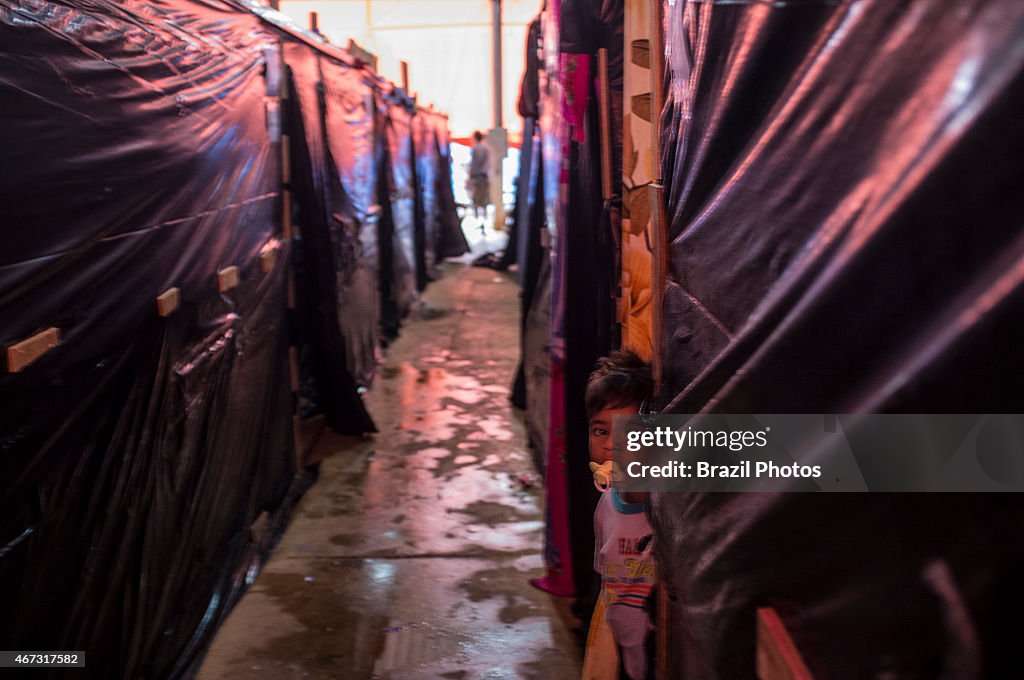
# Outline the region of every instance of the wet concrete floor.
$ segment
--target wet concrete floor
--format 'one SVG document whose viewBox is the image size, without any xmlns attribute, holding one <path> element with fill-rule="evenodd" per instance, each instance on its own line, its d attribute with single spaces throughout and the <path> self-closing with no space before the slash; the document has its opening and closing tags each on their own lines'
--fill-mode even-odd
<svg viewBox="0 0 1024 680">
<path fill-rule="evenodd" d="M 449 262 L 440 281 L 431 284 L 381 366 L 366 401 L 380 432 L 369 439 L 344 438 L 328 432 L 317 445 L 317 455 L 323 455 L 320 479 L 302 500 L 275 554 L 219 632 L 200 673 L 199 680 L 235 680 L 244 678 L 555 679 L 579 678 L 581 652 L 571 629 L 579 624 L 568 612 L 568 603 L 531 588 L 529 580 L 542 574 L 541 550 L 543 539 L 542 488 L 526 447 L 523 424 L 508 402 L 508 391 L 517 358 L 518 293 L 512 275 Z"/>
</svg>

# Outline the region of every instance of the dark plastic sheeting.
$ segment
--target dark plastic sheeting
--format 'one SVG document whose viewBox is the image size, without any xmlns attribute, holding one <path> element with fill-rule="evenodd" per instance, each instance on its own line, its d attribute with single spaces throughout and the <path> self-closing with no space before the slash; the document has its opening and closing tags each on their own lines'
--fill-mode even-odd
<svg viewBox="0 0 1024 680">
<path fill-rule="evenodd" d="M 461 256 L 470 250 L 459 223 L 453 195 L 447 126 L 447 118 L 440 114 L 420 109 L 414 119 L 416 166 L 416 174 L 422 205 L 423 233 L 423 261 L 425 280 L 436 279 L 436 268 L 445 258 Z"/>
<path fill-rule="evenodd" d="M 309 296 L 325 303 L 309 315 L 331 328 L 313 327 L 310 334 L 324 348 L 319 359 L 336 373 L 348 373 L 353 381 L 366 387 L 373 379 L 379 331 L 377 232 L 372 213 L 376 198 L 376 159 L 374 153 L 374 92 L 360 71 L 312 51 L 301 43 L 288 43 L 286 58 L 292 71 L 296 95 L 295 136 L 307 142 L 293 149 L 297 215 L 295 220 L 304 245 L 309 245 L 302 257 L 315 292 Z M 352 433 L 374 431 L 368 417 L 353 418 L 363 407 L 351 388 L 335 400 L 346 415 L 337 425 Z M 308 159 L 300 157 L 308 149 Z M 331 404 L 323 404 L 330 414 Z"/>
<path fill-rule="evenodd" d="M 260 274 L 257 253 L 278 231 L 278 148 L 267 133 L 264 51 L 273 44 L 256 19 L 219 2 L 112 3 L 95 0 L 85 10 L 58 3 L 0 3 L 0 101 L 4 139 L 0 153 L 3 244 L 0 267 L 0 343 L 7 345 L 50 325 L 61 328 L 62 344 L 21 373 L 0 375 L 0 637 L 3 649 L 86 649 L 92 677 L 180 678 L 199 655 L 251 569 L 258 568 L 294 475 L 285 333 L 287 243 L 271 273 Z M 155 297 L 173 285 L 181 289 L 182 308 L 166 320 L 157 317 Z M 215 272 L 228 264 L 241 267 L 241 286 L 219 295 Z"/>
<path fill-rule="evenodd" d="M 339 303 L 338 316 L 344 334 L 348 369 L 361 385 L 369 386 L 376 363 L 376 348 L 379 342 L 379 319 L 380 303 L 377 293 L 377 228 L 372 216 L 377 200 L 376 159 L 373 153 L 374 135 L 374 91 L 366 81 L 363 72 L 322 57 L 321 61 L 326 109 L 326 130 L 330 158 L 335 165 L 344 195 L 344 212 L 332 213 L 331 225 L 345 232 L 345 240 L 338 239 L 335 252 Z"/>
<path fill-rule="evenodd" d="M 415 219 L 417 287 L 422 290 L 428 283 L 436 278 L 437 256 L 436 252 L 437 238 L 436 209 L 437 204 L 436 185 L 436 176 L 437 168 L 433 127 L 424 112 L 417 111 L 411 122 L 411 133 L 413 138 L 414 170 L 414 181 L 416 186 Z"/>
<path fill-rule="evenodd" d="M 544 167 L 540 157 L 540 137 L 531 135 L 524 139 L 519 188 L 515 218 L 520 233 L 518 258 L 521 286 L 520 361 L 511 398 L 515 406 L 526 410 L 526 420 L 529 442 L 535 452 L 544 451 L 547 443 L 550 393 L 550 335 L 551 279 L 550 252 L 543 245 L 542 236 L 547 228 L 544 217 L 543 180 Z M 526 122 L 526 131 L 533 132 L 535 121 L 529 118 Z M 538 455 L 539 469 L 544 469 L 543 456 Z"/>
<path fill-rule="evenodd" d="M 339 100 L 347 95 L 358 102 L 373 95 L 357 75 L 347 76 L 346 68 L 324 57 L 301 42 L 285 42 L 285 60 L 290 70 L 291 98 L 285 102 L 285 126 L 290 135 L 294 221 L 296 228 L 296 284 L 300 293 L 297 308 L 304 397 L 312 403 L 310 408 L 323 412 L 332 428 L 349 435 L 376 431 L 357 391 L 357 383 L 367 384 L 372 376 L 377 329 L 376 282 L 376 231 L 361 222 L 373 184 L 372 163 L 355 157 L 354 152 L 372 150 L 373 116 L 350 112 L 347 116 Z M 352 132 L 345 129 L 353 117 Z M 342 184 L 343 176 L 352 190 Z M 370 191 L 361 182 L 370 182 Z"/>
<path fill-rule="evenodd" d="M 1018 379 L 1024 369 L 1024 253 L 1018 189 L 1024 165 L 1024 130 L 1018 122 L 1024 101 L 1024 6 L 1009 2 L 921 2 L 672 3 L 665 6 L 671 68 L 663 147 L 672 243 L 666 309 L 667 410 L 675 412 L 1021 412 L 1024 402 Z M 752 677 L 756 606 L 778 607 L 816 677 L 1018 677 L 1023 665 L 1010 634 L 1024 598 L 1018 578 L 1024 559 L 1020 537 L 1024 508 L 1018 500 L 991 495 L 678 495 L 656 495 L 653 512 L 661 564 L 670 580 L 676 677 Z"/>
<path fill-rule="evenodd" d="M 90 678 L 191 678 L 220 622 L 260 569 L 282 531 L 293 504 L 316 475 L 314 467 L 296 475 L 288 351 L 299 345 L 329 423 L 340 431 L 372 431 L 351 374 L 364 381 L 371 369 L 378 325 L 377 284 L 396 270 L 377 246 L 388 238 L 390 166 L 380 91 L 391 86 L 351 70 L 337 49 L 320 46 L 267 11 L 252 15 L 249 5 L 228 0 L 61 3 L 0 1 L 0 206 L 0 319 L 0 345 L 7 346 L 53 325 L 61 330 L 61 344 L 20 373 L 0 377 L 0 649 L 87 650 Z M 294 221 L 302 238 L 280 243 L 276 264 L 267 274 L 260 270 L 260 252 L 282 232 L 279 134 L 290 135 Z M 181 308 L 164 320 L 157 315 L 155 297 L 172 286 L 180 288 Z M 223 294 L 217 290 L 217 271 L 239 266 L 241 283 Z M 433 138 L 447 160 L 446 119 L 435 114 Z M 289 98 L 277 109 L 283 58 L 291 70 Z M 296 316 L 288 313 L 288 271 L 298 278 Z M 396 277 L 410 282 L 399 295 L 407 307 L 413 288 L 409 265 Z M 436 184 L 450 177 L 437 165 Z"/>
<path fill-rule="evenodd" d="M 416 290 L 421 290 L 425 284 L 425 275 L 420 266 L 420 256 L 417 252 L 417 242 L 421 237 L 417 237 L 418 223 L 421 227 L 416 195 L 416 161 L 412 133 L 413 116 L 403 104 L 391 103 L 387 108 L 388 125 L 386 138 L 389 150 L 392 185 L 392 214 L 396 248 L 408 264 L 408 273 L 396 273 L 396 279 L 399 275 L 412 277 Z M 406 308 L 411 302 L 411 293 Z"/>
<path fill-rule="evenodd" d="M 458 257 L 471 251 L 457 214 L 453 188 L 452 171 L 452 161 L 450 151 L 450 135 L 447 116 L 437 113 L 427 114 L 419 114 L 431 122 L 433 129 L 435 163 L 437 167 L 434 177 L 435 206 L 433 212 L 433 218 L 435 222 L 435 255 L 438 263 L 447 258 Z"/>
<path fill-rule="evenodd" d="M 565 240 L 567 258 L 564 291 L 565 382 L 566 408 L 565 437 L 574 569 L 578 595 L 586 594 L 593 581 L 593 512 L 598 498 L 589 468 L 589 431 L 583 396 L 587 381 L 599 358 L 609 352 L 617 342 L 615 296 L 618 280 L 616 273 L 616 245 L 619 226 L 602 197 L 601 146 L 597 89 L 592 85 L 585 91 L 589 101 L 584 107 L 583 132 L 575 131 L 568 147 L 569 172 L 564 219 L 559 225 L 558 238 Z M 622 44 L 622 0 L 607 0 L 603 3 L 563 2 L 561 8 L 561 52 L 566 53 L 587 53 L 591 54 L 592 76 L 597 76 L 597 48 L 609 48 L 609 80 L 618 86 L 619 115 L 612 118 L 621 132 Z M 612 178 L 621 177 L 620 165 L 612 170 Z M 609 37 L 616 35 L 613 25 L 618 25 L 618 42 Z"/>
<path fill-rule="evenodd" d="M 526 411 L 525 419 L 530 445 L 538 452 L 545 452 L 549 431 L 551 352 L 551 273 L 550 252 L 538 243 L 535 255 L 530 262 L 538 267 L 531 277 L 530 287 L 523 290 L 522 346 L 523 403 Z M 535 455 L 540 462 L 539 468 L 544 471 L 545 466 L 543 455 Z M 535 205 L 543 209 L 543 203 L 539 200 Z"/>
<path fill-rule="evenodd" d="M 412 143 L 410 133 L 410 116 L 404 105 L 390 102 L 391 97 L 379 96 L 377 100 L 378 151 L 381 165 L 378 181 L 382 212 L 380 227 L 381 277 L 381 290 L 383 298 L 382 324 L 386 336 L 396 337 L 402 318 L 409 312 L 416 294 L 415 209 Z"/>
</svg>

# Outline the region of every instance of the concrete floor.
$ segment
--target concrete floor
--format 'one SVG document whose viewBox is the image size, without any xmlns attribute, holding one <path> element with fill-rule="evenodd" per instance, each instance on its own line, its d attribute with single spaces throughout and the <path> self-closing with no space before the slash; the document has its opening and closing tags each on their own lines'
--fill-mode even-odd
<svg viewBox="0 0 1024 680">
<path fill-rule="evenodd" d="M 324 456 L 320 479 L 302 500 L 276 553 L 221 629 L 199 675 L 199 680 L 235 680 L 245 678 L 332 678 L 564 679 L 579 678 L 581 650 L 571 630 L 579 624 L 568 612 L 568 604 L 530 587 L 529 580 L 542 574 L 541 550 L 543 539 L 542 486 L 532 464 L 520 418 L 508 404 L 508 391 L 518 355 L 518 293 L 512 275 L 452 263 L 445 265 L 443 278 L 430 286 L 383 363 L 366 402 L 381 432 L 363 440 L 325 434 L 316 453 Z"/>
</svg>

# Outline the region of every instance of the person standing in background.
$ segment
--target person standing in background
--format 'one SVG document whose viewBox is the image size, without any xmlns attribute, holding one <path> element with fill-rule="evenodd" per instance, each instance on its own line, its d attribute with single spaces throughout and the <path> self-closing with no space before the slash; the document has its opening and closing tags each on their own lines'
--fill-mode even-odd
<svg viewBox="0 0 1024 680">
<path fill-rule="evenodd" d="M 484 141 L 483 135 L 479 130 L 473 133 L 474 144 L 472 148 L 469 172 L 469 185 L 471 199 L 473 203 L 475 217 L 487 219 L 487 208 L 490 203 L 490 178 L 492 159 L 491 147 Z"/>
</svg>

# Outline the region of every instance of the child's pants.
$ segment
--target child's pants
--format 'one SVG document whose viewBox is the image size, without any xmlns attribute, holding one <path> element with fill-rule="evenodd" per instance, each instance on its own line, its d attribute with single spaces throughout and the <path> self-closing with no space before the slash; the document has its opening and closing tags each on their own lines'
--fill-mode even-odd
<svg viewBox="0 0 1024 680">
<path fill-rule="evenodd" d="M 620 664 L 618 650 L 611 630 L 606 620 L 607 602 L 607 595 L 603 586 L 596 603 L 589 630 L 586 646 L 582 676 L 582 680 L 618 680 Z"/>
</svg>

